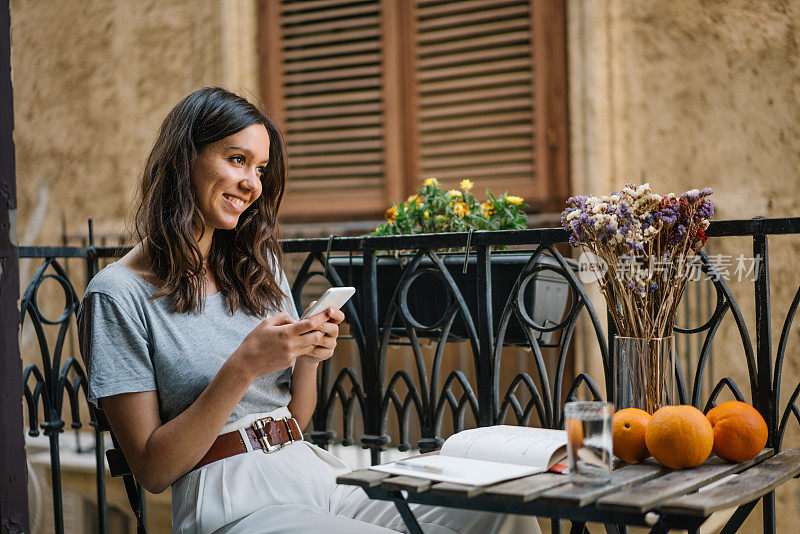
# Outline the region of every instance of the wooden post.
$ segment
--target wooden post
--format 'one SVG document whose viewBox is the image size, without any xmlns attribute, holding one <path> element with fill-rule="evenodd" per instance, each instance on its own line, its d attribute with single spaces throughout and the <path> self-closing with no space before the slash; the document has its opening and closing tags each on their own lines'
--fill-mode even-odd
<svg viewBox="0 0 800 534">
<path fill-rule="evenodd" d="M 19 348 L 19 270 L 16 219 L 17 213 L 15 167 L 13 137 L 13 109 L 10 55 L 10 11 L 9 0 L 3 0 L 0 6 L 0 438 L 0 525 L 0 534 L 11 534 L 29 532 L 27 493 L 27 477 L 23 431 L 22 402 L 22 372 Z"/>
</svg>

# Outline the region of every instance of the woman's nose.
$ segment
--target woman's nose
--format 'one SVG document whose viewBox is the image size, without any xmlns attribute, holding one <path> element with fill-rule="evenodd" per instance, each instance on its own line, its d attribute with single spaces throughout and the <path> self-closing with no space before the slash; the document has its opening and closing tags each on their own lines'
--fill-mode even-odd
<svg viewBox="0 0 800 534">
<path fill-rule="evenodd" d="M 252 172 L 248 172 L 246 178 L 240 182 L 240 186 L 249 192 L 256 191 L 260 188 L 261 184 L 260 177 L 260 173 L 256 168 Z"/>
</svg>

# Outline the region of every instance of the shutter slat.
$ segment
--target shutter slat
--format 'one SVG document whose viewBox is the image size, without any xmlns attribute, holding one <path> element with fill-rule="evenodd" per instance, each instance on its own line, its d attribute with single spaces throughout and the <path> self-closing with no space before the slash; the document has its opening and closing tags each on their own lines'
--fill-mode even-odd
<svg viewBox="0 0 800 534">
<path fill-rule="evenodd" d="M 457 77 L 488 75 L 494 72 L 529 70 L 531 67 L 531 62 L 530 58 L 519 58 L 493 62 L 491 64 L 479 63 L 441 69 L 421 70 L 418 77 L 423 87 L 426 82 L 437 80 L 450 80 Z"/>
<path fill-rule="evenodd" d="M 306 84 L 298 86 L 290 86 L 286 87 L 285 94 L 290 96 L 299 95 L 308 95 L 313 94 L 328 93 L 345 90 L 369 88 L 374 88 L 379 89 L 381 85 L 380 79 L 372 78 L 356 79 L 344 80 L 336 82 L 328 82 L 312 84 Z"/>
<path fill-rule="evenodd" d="M 373 188 L 380 184 L 380 178 L 341 178 L 305 180 L 296 180 L 293 175 L 290 191 L 318 191 L 321 186 L 331 190 L 354 189 Z M 350 208 L 352 211 L 352 204 Z"/>
<path fill-rule="evenodd" d="M 324 119 L 318 118 L 314 118 L 306 120 L 290 120 L 287 127 L 291 132 L 306 131 L 312 131 L 371 126 L 378 126 L 382 123 L 380 115 L 371 115 L 353 116 L 338 118 L 328 118 Z"/>
<path fill-rule="evenodd" d="M 530 163 L 530 150 L 504 151 L 500 150 L 486 153 L 474 153 L 475 148 L 480 146 L 477 142 L 473 147 L 473 152 L 464 153 L 450 156 L 441 156 L 426 158 L 423 168 L 427 173 L 435 173 L 439 170 L 443 170 L 475 165 L 498 165 L 516 163 Z"/>
<path fill-rule="evenodd" d="M 369 16 L 360 16 L 347 19 L 331 20 L 325 20 L 321 22 L 299 26 L 284 26 L 282 32 L 285 39 L 291 42 L 293 37 L 317 33 L 315 34 L 338 32 L 349 29 L 369 27 L 376 27 L 380 22 L 379 16 L 374 15 Z"/>
<path fill-rule="evenodd" d="M 353 164 L 349 164 L 339 167 L 334 167 L 330 166 L 323 168 L 313 168 L 296 169 L 292 166 L 291 175 L 302 179 L 326 177 L 331 176 L 380 176 L 383 169 L 383 165 Z"/>
<path fill-rule="evenodd" d="M 480 143 L 459 141 L 440 144 L 425 144 L 421 146 L 421 154 L 426 158 L 431 158 L 432 161 L 439 157 L 452 155 L 453 156 L 461 155 L 477 149 L 482 150 L 502 150 L 525 149 L 531 150 L 531 139 L 528 137 L 521 136 L 512 138 L 490 139 L 480 139 Z"/>
<path fill-rule="evenodd" d="M 491 124 L 487 122 L 488 127 L 482 124 L 470 123 L 469 127 L 475 127 L 475 129 L 468 129 L 459 127 L 452 131 L 446 131 L 434 133 L 423 133 L 422 138 L 422 146 L 446 143 L 450 142 L 475 140 L 477 145 L 479 141 L 488 138 L 501 138 L 505 136 L 531 135 L 532 127 L 529 119 L 517 125 L 512 125 L 499 121 L 500 126 L 491 127 Z"/>
<path fill-rule="evenodd" d="M 361 140 L 357 141 L 347 141 L 327 143 L 307 144 L 299 144 L 289 147 L 289 156 L 298 156 L 321 154 L 334 154 L 357 152 L 366 150 L 375 151 L 381 151 L 384 145 L 382 140 Z"/>
<path fill-rule="evenodd" d="M 349 46 L 359 43 L 363 45 L 368 43 L 377 44 L 380 34 L 377 28 L 365 28 L 367 29 L 355 30 L 333 34 L 317 35 L 313 35 L 309 37 L 297 37 L 289 39 L 284 39 L 285 50 L 284 54 L 288 58 L 291 53 L 296 53 L 298 48 L 314 48 L 318 54 L 320 51 L 315 49 L 322 48 L 327 49 L 340 43 L 352 43 Z M 342 45 L 335 48 L 341 50 L 345 49 Z M 367 41 L 367 43 L 362 43 L 362 41 Z"/>
<path fill-rule="evenodd" d="M 335 19 L 368 14 L 378 12 L 379 6 L 373 3 L 368 4 L 340 7 L 335 9 L 300 12 L 293 14 L 286 14 L 281 19 L 284 26 L 310 24 L 323 19 Z"/>
<path fill-rule="evenodd" d="M 421 129 L 423 133 L 422 142 L 427 142 L 429 138 L 428 132 L 439 132 L 443 133 L 447 130 L 457 130 L 452 132 L 454 136 L 459 134 L 458 130 L 473 128 L 481 128 L 489 126 L 510 125 L 524 125 L 528 128 L 528 132 L 532 131 L 531 123 L 533 118 L 532 112 L 527 111 L 521 111 L 469 116 L 423 122 Z"/>
<path fill-rule="evenodd" d="M 373 113 L 378 114 L 382 108 L 380 103 L 368 103 L 366 104 L 358 104 L 346 106 L 335 106 L 323 108 L 297 109 L 287 111 L 288 120 L 318 117 L 347 116 Z"/>
<path fill-rule="evenodd" d="M 299 154 L 294 154 L 292 161 L 292 169 L 317 166 L 329 164 L 369 163 L 377 164 L 382 162 L 380 154 L 375 152 L 368 152 L 364 153 L 328 154 L 317 155 Z"/>
<path fill-rule="evenodd" d="M 298 2 L 294 2 L 283 0 L 281 3 L 281 10 L 284 15 L 294 13 L 307 11 L 316 12 L 322 12 L 333 9 L 337 9 L 356 4 L 363 3 L 363 0 L 302 0 Z"/>
<path fill-rule="evenodd" d="M 424 58 L 437 55 L 458 51 L 467 51 L 484 48 L 513 44 L 517 44 L 529 42 L 530 36 L 528 31 L 516 31 L 502 34 L 483 36 L 451 42 L 427 45 L 423 48 L 420 48 L 420 57 Z"/>
<path fill-rule="evenodd" d="M 335 140 L 361 138 L 376 138 L 380 139 L 384 136 L 382 128 L 359 128 L 357 129 L 342 129 L 338 131 L 303 132 L 299 133 L 288 132 L 288 139 L 290 144 L 298 144 L 321 142 Z"/>
<path fill-rule="evenodd" d="M 441 5 L 437 2 L 427 2 L 423 0 L 419 0 L 417 4 L 418 15 L 421 21 L 435 17 L 446 17 L 452 15 L 456 15 L 477 10 L 484 11 L 488 9 L 497 8 L 524 3 L 519 0 L 509 0 L 505 1 L 497 0 L 462 0 L 458 2 Z"/>
<path fill-rule="evenodd" d="M 506 74 L 500 74 L 488 75 L 483 72 L 477 72 L 475 76 L 471 76 L 463 78 L 448 79 L 443 81 L 423 83 L 419 85 L 421 94 L 431 94 L 446 91 L 456 91 L 468 89 L 475 89 L 490 86 L 505 86 L 513 84 L 525 83 L 530 91 L 531 72 L 521 71 L 523 72 L 513 72 Z"/>
<path fill-rule="evenodd" d="M 483 38 L 491 36 L 497 36 L 516 31 L 524 30 L 527 39 L 529 37 L 526 28 L 529 23 L 526 18 L 515 19 L 492 22 L 485 23 L 420 33 L 417 40 L 418 45 L 441 44 L 458 44 L 459 42 L 477 38 Z"/>
<path fill-rule="evenodd" d="M 455 69 L 467 69 L 467 73 L 473 69 L 485 69 L 489 72 L 495 70 L 499 71 L 518 67 L 509 66 L 516 62 L 524 61 L 523 66 L 530 67 L 530 43 L 515 45 L 484 50 L 467 51 L 460 53 L 455 53 L 443 56 L 435 56 L 419 59 L 418 63 L 420 68 L 419 79 L 425 80 L 427 75 L 435 74 L 440 71 L 447 72 L 446 67 L 451 67 L 454 73 L 461 72 Z"/>
<path fill-rule="evenodd" d="M 331 105 L 360 102 L 381 101 L 381 92 L 377 90 L 365 91 L 352 91 L 333 94 L 329 95 L 301 96 L 296 96 L 287 100 L 287 108 L 291 109 L 296 108 Z"/>
<path fill-rule="evenodd" d="M 463 104 L 457 107 L 446 107 L 428 108 L 424 107 L 420 112 L 420 116 L 423 120 L 428 119 L 444 118 L 456 116 L 461 116 L 472 113 L 477 114 L 494 114 L 501 111 L 517 110 L 522 111 L 531 107 L 530 99 L 511 99 L 502 101 L 494 101 L 485 103 L 467 104 Z"/>
<path fill-rule="evenodd" d="M 434 176 L 441 181 L 448 180 L 455 180 L 463 178 L 475 178 L 484 181 L 491 178 L 498 178 L 509 176 L 523 177 L 527 176 L 529 181 L 533 174 L 533 166 L 529 162 L 528 164 L 498 165 L 492 165 L 484 168 L 476 167 L 465 168 L 464 170 L 445 170 L 433 172 L 427 171 L 423 169 L 421 176 L 425 177 L 430 176 Z"/>
<path fill-rule="evenodd" d="M 421 32 L 425 32 L 445 28 L 462 28 L 467 25 L 494 20 L 521 17 L 526 19 L 529 15 L 529 6 L 526 4 L 519 4 L 519 5 L 503 8 L 464 13 L 441 17 L 421 19 L 418 24 L 418 28 Z"/>
<path fill-rule="evenodd" d="M 346 56 L 336 56 L 324 58 L 316 58 L 299 60 L 292 62 L 286 62 L 284 66 L 286 73 L 301 72 L 339 68 L 343 66 L 347 67 L 365 65 L 380 64 L 380 56 L 378 52 Z"/>
<path fill-rule="evenodd" d="M 513 85 L 479 90 L 456 92 L 450 92 L 433 96 L 431 95 L 425 97 L 422 106 L 424 115 L 432 108 L 441 108 L 457 104 L 461 104 L 453 112 L 457 113 L 468 112 L 473 107 L 480 112 L 481 106 L 497 109 L 494 102 L 478 103 L 482 101 L 490 101 L 498 99 L 506 99 L 502 102 L 503 106 L 515 104 L 519 106 L 530 107 L 530 101 L 531 87 L 527 85 Z M 473 103 L 468 105 L 462 103 Z"/>
<path fill-rule="evenodd" d="M 285 84 L 290 85 L 299 84 L 308 82 L 311 83 L 332 80 L 367 77 L 370 76 L 381 76 L 381 70 L 379 66 L 367 66 L 363 67 L 359 67 L 320 71 L 287 74 L 284 78 Z"/>
<path fill-rule="evenodd" d="M 284 50 L 284 58 L 287 62 L 308 59 L 317 59 L 325 57 L 338 56 L 346 54 L 353 54 L 377 51 L 380 49 L 378 40 L 369 40 L 354 42 L 342 45 L 307 48 L 288 50 Z"/>
</svg>

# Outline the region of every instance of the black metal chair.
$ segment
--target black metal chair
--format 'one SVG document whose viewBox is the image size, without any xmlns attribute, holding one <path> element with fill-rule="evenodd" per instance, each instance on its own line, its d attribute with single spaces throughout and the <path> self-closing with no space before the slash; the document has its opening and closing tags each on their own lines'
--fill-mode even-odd
<svg viewBox="0 0 800 534">
<path fill-rule="evenodd" d="M 92 408 L 99 431 L 108 431 L 114 447 L 106 451 L 106 457 L 112 477 L 122 477 L 129 503 L 137 522 L 137 534 L 146 534 L 146 509 L 144 489 L 135 479 L 124 455 L 104 413 L 101 409 Z"/>
</svg>

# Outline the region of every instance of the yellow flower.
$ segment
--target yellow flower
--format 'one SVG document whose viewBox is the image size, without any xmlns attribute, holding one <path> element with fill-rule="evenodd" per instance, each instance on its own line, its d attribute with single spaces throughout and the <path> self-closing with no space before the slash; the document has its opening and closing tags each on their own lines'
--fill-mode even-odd
<svg viewBox="0 0 800 534">
<path fill-rule="evenodd" d="M 460 203 L 455 204 L 453 208 L 453 213 L 458 216 L 467 216 L 470 212 L 467 204 L 463 202 L 458 202 Z"/>
<path fill-rule="evenodd" d="M 389 223 L 393 223 L 398 213 L 397 207 L 393 206 L 386 210 L 385 217 Z"/>
<path fill-rule="evenodd" d="M 489 202 L 485 202 L 481 204 L 481 208 L 483 209 L 484 214 L 488 217 L 492 215 L 495 212 L 493 204 Z"/>
<path fill-rule="evenodd" d="M 438 180 L 434 177 L 430 177 L 423 181 L 423 186 L 438 186 Z"/>
<path fill-rule="evenodd" d="M 460 197 L 462 196 L 462 192 L 460 190 L 452 189 L 454 190 L 449 190 L 447 193 L 449 197 Z"/>
<path fill-rule="evenodd" d="M 428 210 L 425 210 L 424 213 L 424 218 L 426 218 L 426 219 L 430 217 L 430 214 Z"/>
<path fill-rule="evenodd" d="M 460 182 L 460 187 L 461 189 L 466 191 L 471 190 L 474 184 L 469 179 L 465 179 Z"/>
<path fill-rule="evenodd" d="M 409 203 L 414 203 L 418 204 L 422 202 L 421 201 L 420 197 L 416 194 L 415 194 L 408 197 L 406 202 Z"/>
<path fill-rule="evenodd" d="M 510 195 L 506 197 L 507 202 L 510 204 L 516 205 L 520 205 L 523 201 L 524 200 L 522 197 L 514 196 L 510 196 Z"/>
</svg>

